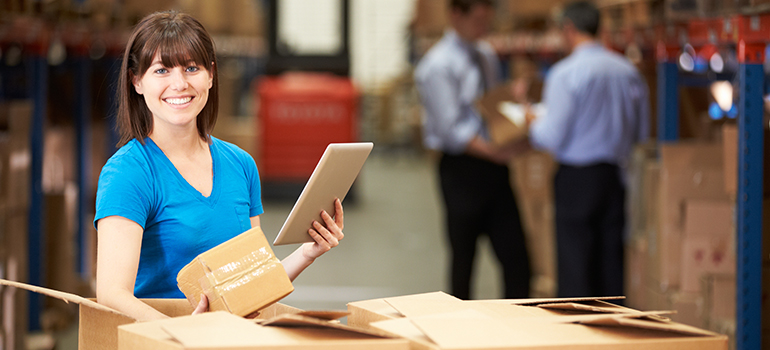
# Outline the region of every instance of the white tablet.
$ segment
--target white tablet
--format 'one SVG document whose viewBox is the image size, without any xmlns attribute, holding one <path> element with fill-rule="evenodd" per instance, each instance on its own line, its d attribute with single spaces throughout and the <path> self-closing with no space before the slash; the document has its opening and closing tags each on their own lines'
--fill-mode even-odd
<svg viewBox="0 0 770 350">
<path fill-rule="evenodd" d="M 334 199 L 338 198 L 342 201 L 356 178 L 373 147 L 373 143 L 369 142 L 359 143 L 333 143 L 329 144 L 313 172 L 277 236 L 273 244 L 278 245 L 309 242 L 314 242 L 307 231 L 311 228 L 311 224 L 314 220 L 324 224 L 320 214 L 323 209 L 332 216 L 334 212 Z"/>
</svg>

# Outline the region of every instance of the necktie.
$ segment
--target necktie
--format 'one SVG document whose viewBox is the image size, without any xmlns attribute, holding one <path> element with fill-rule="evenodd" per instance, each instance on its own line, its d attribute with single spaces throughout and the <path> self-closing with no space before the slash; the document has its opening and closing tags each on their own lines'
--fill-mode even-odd
<svg viewBox="0 0 770 350">
<path fill-rule="evenodd" d="M 484 58 L 478 48 L 472 48 L 471 55 L 473 60 L 479 70 L 481 79 L 479 80 L 480 90 L 482 94 L 486 92 L 489 87 L 487 80 L 488 78 L 487 73 L 486 62 Z"/>
</svg>

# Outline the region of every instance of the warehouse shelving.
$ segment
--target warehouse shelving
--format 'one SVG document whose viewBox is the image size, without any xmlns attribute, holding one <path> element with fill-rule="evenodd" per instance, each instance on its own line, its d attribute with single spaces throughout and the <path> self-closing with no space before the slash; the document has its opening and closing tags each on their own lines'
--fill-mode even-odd
<svg viewBox="0 0 770 350">
<path fill-rule="evenodd" d="M 676 58 L 682 48 L 683 38 L 693 45 L 701 48 L 705 45 L 729 45 L 736 48 L 738 61 L 737 75 L 733 82 L 739 92 L 738 111 L 738 189 L 736 201 L 736 253 L 737 257 L 736 282 L 736 349 L 761 349 L 762 269 L 762 221 L 764 141 L 764 83 L 766 78 L 763 67 L 765 49 L 768 42 L 766 35 L 770 30 L 770 15 L 735 15 L 722 18 L 692 20 L 688 25 L 686 36 L 681 32 L 660 40 L 658 46 L 658 141 L 663 142 L 675 141 L 679 138 L 678 87 L 683 83 Z"/>
</svg>

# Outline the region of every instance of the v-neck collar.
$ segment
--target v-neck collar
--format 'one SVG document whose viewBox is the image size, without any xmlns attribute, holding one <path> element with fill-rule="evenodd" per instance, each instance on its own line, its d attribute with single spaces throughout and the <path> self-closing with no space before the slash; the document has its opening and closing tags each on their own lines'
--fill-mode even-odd
<svg viewBox="0 0 770 350">
<path fill-rule="evenodd" d="M 212 142 L 209 146 L 210 155 L 212 159 L 212 190 L 208 197 L 205 196 L 188 182 L 181 174 L 170 160 L 151 138 L 147 137 L 145 141 L 149 146 L 158 156 L 162 163 L 173 173 L 176 178 L 182 185 L 186 189 L 189 194 L 212 207 L 217 203 L 221 191 L 219 190 L 220 186 L 217 177 L 219 165 L 219 155 L 218 148 L 214 146 L 214 141 L 212 136 Z"/>
</svg>

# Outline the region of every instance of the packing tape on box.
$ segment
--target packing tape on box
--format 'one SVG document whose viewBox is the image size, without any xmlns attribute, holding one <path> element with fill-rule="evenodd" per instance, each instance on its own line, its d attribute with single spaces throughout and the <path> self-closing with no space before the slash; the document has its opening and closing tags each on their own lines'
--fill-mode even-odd
<svg viewBox="0 0 770 350">
<path fill-rule="evenodd" d="M 205 276 L 199 279 L 202 292 L 206 295 L 210 302 L 216 301 L 223 295 L 228 292 L 246 284 L 275 268 L 281 263 L 268 248 L 263 247 L 252 252 L 237 260 L 213 270 L 208 265 L 202 258 L 201 261 L 205 268 Z"/>
</svg>

